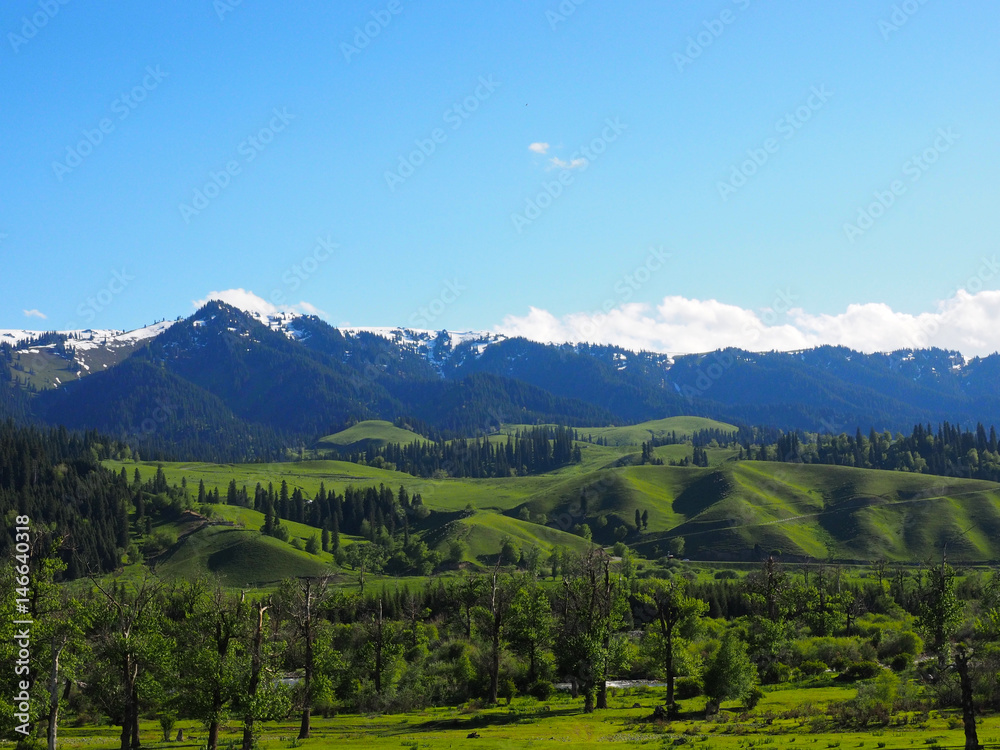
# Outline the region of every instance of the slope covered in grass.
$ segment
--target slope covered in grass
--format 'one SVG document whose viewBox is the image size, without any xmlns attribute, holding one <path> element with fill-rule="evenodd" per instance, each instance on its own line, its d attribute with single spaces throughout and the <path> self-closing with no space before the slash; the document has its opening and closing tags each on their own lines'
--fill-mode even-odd
<svg viewBox="0 0 1000 750">
<path fill-rule="evenodd" d="M 410 529 L 432 547 L 446 553 L 450 539 L 461 538 L 469 545 L 469 563 L 497 554 L 505 536 L 549 550 L 554 546 L 581 549 L 588 544 L 578 533 L 586 523 L 596 543 L 610 545 L 620 538 L 646 556 L 655 557 L 677 548 L 678 538 L 685 539 L 685 556 L 705 560 L 747 560 L 772 550 L 807 559 L 923 561 L 947 548 L 955 560 L 984 561 L 1000 559 L 1000 485 L 982 481 L 840 467 L 736 460 L 736 451 L 708 448 L 709 467 L 638 464 L 638 444 L 625 441 L 686 429 L 725 429 L 729 426 L 692 418 L 674 418 L 626 428 L 593 428 L 592 437 L 608 437 L 609 446 L 580 441 L 582 460 L 541 475 L 489 479 L 419 478 L 399 472 L 340 461 L 311 461 L 265 464 L 164 463 L 168 483 L 186 482 L 192 496 L 201 482 L 224 495 L 231 479 L 252 493 L 256 484 L 300 488 L 307 498 L 315 497 L 321 485 L 340 494 L 348 487 L 385 486 L 395 491 L 403 485 L 411 496 L 420 494 L 432 517 Z M 264 517 L 250 509 L 217 507 L 217 516 L 258 528 Z M 656 456 L 675 463 L 691 456 L 691 446 L 682 444 L 656 448 Z M 130 476 L 137 466 L 145 478 L 154 472 L 157 464 L 106 462 L 116 471 L 124 467 Z M 289 523 L 290 533 L 303 542 L 317 530 Z M 644 528 L 636 529 L 636 513 L 646 519 Z"/>
<path fill-rule="evenodd" d="M 318 447 L 327 446 L 345 450 L 364 450 L 371 447 L 377 448 L 390 443 L 408 444 L 414 441 L 423 441 L 427 439 L 417 433 L 397 427 L 390 422 L 382 420 L 367 420 L 358 423 L 344 430 L 321 438 L 318 442 Z"/>
<path fill-rule="evenodd" d="M 182 539 L 168 552 L 157 566 L 157 571 L 165 576 L 191 579 L 206 575 L 218 576 L 226 586 L 260 585 L 294 577 L 322 575 L 329 570 L 329 555 L 324 555 L 325 559 L 293 548 L 290 544 L 262 535 L 258 531 L 224 526 L 206 526 Z"/>
</svg>

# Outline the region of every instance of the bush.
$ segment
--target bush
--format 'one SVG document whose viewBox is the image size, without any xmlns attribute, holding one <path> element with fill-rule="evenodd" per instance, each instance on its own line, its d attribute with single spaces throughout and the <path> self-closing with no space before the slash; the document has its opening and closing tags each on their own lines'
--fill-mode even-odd
<svg viewBox="0 0 1000 750">
<path fill-rule="evenodd" d="M 924 644 L 922 640 L 916 633 L 909 631 L 890 630 L 885 632 L 878 645 L 878 658 L 887 661 L 896 656 L 907 654 L 914 656 L 923 652 Z"/>
<path fill-rule="evenodd" d="M 822 661 L 835 670 L 842 670 L 847 668 L 850 664 L 867 660 L 864 654 L 871 650 L 871 645 L 866 642 L 863 649 L 861 642 L 853 638 L 813 637 L 800 640 L 793 647 L 802 661 Z"/>
<path fill-rule="evenodd" d="M 758 687 L 756 687 L 750 691 L 746 698 L 746 708 L 749 710 L 753 710 L 758 704 L 764 695 L 763 691 Z"/>
<path fill-rule="evenodd" d="M 900 681 L 898 677 L 891 672 L 880 669 L 875 680 L 859 686 L 856 697 L 841 706 L 841 721 L 845 723 L 854 723 L 863 727 L 873 723 L 887 726 L 899 702 Z"/>
<path fill-rule="evenodd" d="M 867 661 L 851 663 L 842 673 L 837 680 L 848 681 L 854 681 L 873 678 L 881 674 L 884 670 L 877 662 Z"/>
<path fill-rule="evenodd" d="M 688 699 L 700 696 L 703 692 L 703 686 L 700 680 L 693 677 L 683 677 L 675 680 L 675 698 L 679 700 Z"/>
<path fill-rule="evenodd" d="M 717 580 L 734 580 L 738 578 L 738 574 L 734 571 L 730 570 L 723 570 L 715 573 L 713 577 Z"/>
<path fill-rule="evenodd" d="M 177 541 L 177 534 L 167 529 L 157 529 L 151 536 L 144 540 L 142 550 L 146 556 L 155 556 L 165 551 L 174 545 Z"/>
<path fill-rule="evenodd" d="M 828 665 L 822 661 L 814 660 L 805 661 L 800 664 L 799 668 L 803 675 L 808 676 L 813 676 L 825 673 L 828 669 Z"/>
<path fill-rule="evenodd" d="M 902 653 L 892 657 L 889 663 L 891 669 L 895 672 L 902 672 L 909 668 L 914 662 L 914 655 L 907 653 Z"/>
<path fill-rule="evenodd" d="M 552 683 L 546 680 L 537 680 L 529 686 L 527 693 L 540 701 L 546 701 L 552 696 L 554 689 Z"/>
</svg>

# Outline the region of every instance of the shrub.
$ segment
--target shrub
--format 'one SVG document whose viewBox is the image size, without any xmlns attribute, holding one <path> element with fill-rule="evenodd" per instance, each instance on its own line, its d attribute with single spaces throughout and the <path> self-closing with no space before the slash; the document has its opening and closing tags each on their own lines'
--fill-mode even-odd
<svg viewBox="0 0 1000 750">
<path fill-rule="evenodd" d="M 886 631 L 878 645 L 878 658 L 888 660 L 895 656 L 906 654 L 913 656 L 922 653 L 924 646 L 922 639 L 915 633 L 911 631 Z"/>
<path fill-rule="evenodd" d="M 552 695 L 554 691 L 552 683 L 546 680 L 537 680 L 529 686 L 527 693 L 540 701 L 548 700 Z"/>
<path fill-rule="evenodd" d="M 860 642 L 853 638 L 815 637 L 800 640 L 794 647 L 802 661 L 821 661 L 827 664 L 835 670 L 842 670 L 852 663 L 866 660 Z M 864 645 L 871 649 L 870 643 Z"/>
<path fill-rule="evenodd" d="M 827 664 L 818 660 L 809 660 L 801 663 L 799 668 L 803 675 L 808 676 L 813 676 L 825 673 L 828 668 Z"/>
<path fill-rule="evenodd" d="M 688 699 L 696 697 L 703 693 L 703 685 L 699 679 L 692 677 L 683 677 L 675 680 L 675 698 L 679 700 Z"/>
<path fill-rule="evenodd" d="M 893 657 L 890 661 L 890 666 L 893 671 L 898 673 L 907 670 L 914 662 L 914 658 L 912 654 L 906 653 L 902 653 Z"/>
<path fill-rule="evenodd" d="M 854 681 L 873 678 L 883 673 L 883 669 L 877 662 L 867 661 L 861 661 L 850 664 L 842 673 L 838 678 L 843 681 Z"/>
<path fill-rule="evenodd" d="M 174 545 L 177 541 L 177 534 L 167 529 L 158 529 L 149 537 L 143 543 L 143 553 L 148 556 L 154 556 L 160 554 Z"/>
</svg>

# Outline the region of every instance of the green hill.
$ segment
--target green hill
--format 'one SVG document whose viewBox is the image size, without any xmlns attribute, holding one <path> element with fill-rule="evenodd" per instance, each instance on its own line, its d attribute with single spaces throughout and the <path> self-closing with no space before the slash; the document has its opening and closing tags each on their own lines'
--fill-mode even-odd
<svg viewBox="0 0 1000 750">
<path fill-rule="evenodd" d="M 222 526 L 205 526 L 183 538 L 168 552 L 157 566 L 157 571 L 168 577 L 196 578 L 201 575 L 217 575 L 228 586 L 258 585 L 276 582 L 290 577 L 322 575 L 329 570 L 329 555 L 324 555 L 325 561 L 273 538 L 261 535 L 259 531 Z"/>
<path fill-rule="evenodd" d="M 390 443 L 408 444 L 414 441 L 422 441 L 427 439 L 417 433 L 397 427 L 388 421 L 378 420 L 366 420 L 358 423 L 340 432 L 325 436 L 318 441 L 317 447 L 332 447 L 344 450 L 364 450 L 370 447 L 380 447 Z"/>
<path fill-rule="evenodd" d="M 495 556 L 508 536 L 519 548 L 536 547 L 546 556 L 556 547 L 583 550 L 591 544 L 578 534 L 586 523 L 596 544 L 610 545 L 620 538 L 645 557 L 655 558 L 676 550 L 682 537 L 685 556 L 703 560 L 750 560 L 773 550 L 798 559 L 921 562 L 940 553 L 945 544 L 952 560 L 982 562 L 1000 560 L 1000 485 L 982 481 L 830 466 L 738 461 L 732 449 L 708 449 L 709 467 L 635 464 L 639 441 L 668 432 L 710 428 L 728 430 L 728 424 L 692 418 L 674 418 L 623 428 L 580 429 L 580 434 L 607 437 L 609 446 L 580 442 L 583 460 L 542 475 L 489 479 L 422 479 L 403 473 L 340 461 L 309 461 L 268 464 L 163 463 L 168 483 L 186 481 L 190 492 L 202 482 L 224 494 L 231 478 L 251 492 L 257 483 L 301 489 L 307 498 L 315 497 L 321 485 L 340 494 L 349 486 L 405 487 L 411 496 L 420 494 L 430 517 L 409 527 L 412 534 L 446 555 L 453 538 L 467 543 L 466 563 L 484 565 Z M 214 572 L 239 582 L 272 581 L 288 575 L 307 575 L 330 564 L 330 555 L 312 556 L 254 532 L 210 527 L 185 538 L 162 564 L 164 571 L 180 575 Z M 334 436 L 348 444 L 367 439 L 412 439 L 419 436 L 384 423 L 365 422 Z M 257 530 L 264 516 L 246 508 L 215 506 L 215 516 Z M 660 446 L 656 454 L 676 462 L 690 455 L 690 445 Z M 303 543 L 319 530 L 285 521 L 292 537 Z M 157 464 L 107 462 L 114 470 L 139 468 L 145 478 Z M 644 529 L 636 529 L 636 512 L 647 520 Z"/>
</svg>

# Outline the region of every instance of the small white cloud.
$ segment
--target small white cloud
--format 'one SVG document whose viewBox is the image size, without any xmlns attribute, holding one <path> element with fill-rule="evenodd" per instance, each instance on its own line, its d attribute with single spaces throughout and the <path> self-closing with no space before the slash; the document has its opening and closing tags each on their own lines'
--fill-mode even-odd
<svg viewBox="0 0 1000 750">
<path fill-rule="evenodd" d="M 553 168 L 568 169 L 570 170 L 585 167 L 589 162 L 584 158 L 580 157 L 573 159 L 568 162 L 557 157 L 553 157 L 549 160 Z"/>
<path fill-rule="evenodd" d="M 308 315 L 312 315 L 323 318 L 328 317 L 326 312 L 316 307 L 308 302 L 303 301 L 292 307 L 296 311 Z"/>
<path fill-rule="evenodd" d="M 217 300 L 252 314 L 265 316 L 285 312 L 313 315 L 325 317 L 326 313 L 308 302 L 302 301 L 296 304 L 278 306 L 260 297 L 249 290 L 240 288 L 220 291 L 212 291 L 205 298 L 191 302 L 195 309 L 199 309 L 211 300 Z"/>
<path fill-rule="evenodd" d="M 46 315 L 37 309 L 33 309 L 29 310 L 26 309 L 22 311 L 26 317 L 35 317 L 43 319 L 47 319 L 47 315 Z"/>
<path fill-rule="evenodd" d="M 538 154 L 545 155 L 549 149 L 550 144 L 545 142 L 535 142 L 530 144 L 528 148 L 532 151 Z"/>
</svg>

